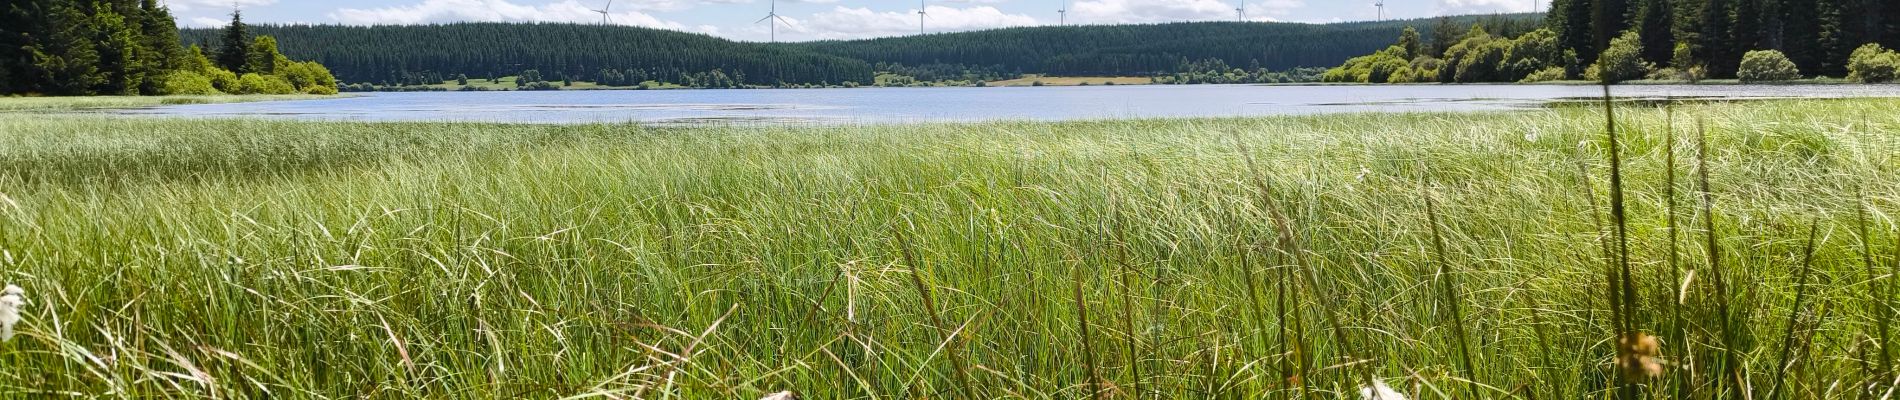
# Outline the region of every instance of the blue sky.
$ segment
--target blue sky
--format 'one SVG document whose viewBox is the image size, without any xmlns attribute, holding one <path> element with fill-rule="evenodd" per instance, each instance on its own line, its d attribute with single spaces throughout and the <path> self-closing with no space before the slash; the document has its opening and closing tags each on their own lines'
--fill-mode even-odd
<svg viewBox="0 0 1900 400">
<path fill-rule="evenodd" d="M 459 21 L 533 21 L 599 23 L 606 0 L 164 0 L 173 10 L 182 26 L 222 25 L 233 6 L 243 8 L 247 22 L 368 25 L 387 24 L 420 24 Z M 1092 24 L 1232 20 L 1244 1 L 1249 20 L 1303 22 L 1372 20 L 1377 18 L 1376 0 L 1066 0 L 1067 20 L 1069 24 Z M 908 0 L 777 0 L 777 10 L 783 21 L 778 24 L 778 41 L 860 38 L 917 34 L 919 2 Z M 612 24 L 644 26 L 704 33 L 740 40 L 768 41 L 768 24 L 754 22 L 766 15 L 773 0 L 614 0 L 608 16 Z M 927 0 L 925 30 L 937 32 L 1058 24 L 1065 0 Z M 1388 18 L 1416 18 L 1453 14 L 1540 11 L 1549 0 L 1385 0 Z"/>
</svg>

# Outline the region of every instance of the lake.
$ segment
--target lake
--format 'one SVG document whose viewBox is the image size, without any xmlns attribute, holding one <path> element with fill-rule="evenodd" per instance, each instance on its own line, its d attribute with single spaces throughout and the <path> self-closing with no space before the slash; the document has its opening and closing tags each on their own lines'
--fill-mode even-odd
<svg viewBox="0 0 1900 400">
<path fill-rule="evenodd" d="M 1066 87 L 906 88 L 704 90 L 368 93 L 334 99 L 170 106 L 109 111 L 114 114 L 179 117 L 228 117 L 366 121 L 456 121 L 526 123 L 636 122 L 658 124 L 833 124 L 1145 118 L 1254 116 L 1365 112 L 1457 112 L 1536 108 L 1554 101 L 1601 96 L 1601 87 L 1557 85 L 1402 85 L 1382 86 L 1188 85 L 1133 85 Z M 1637 85 L 1612 88 L 1618 97 L 1736 99 L 1790 98 L 1900 97 L 1900 85 Z"/>
</svg>

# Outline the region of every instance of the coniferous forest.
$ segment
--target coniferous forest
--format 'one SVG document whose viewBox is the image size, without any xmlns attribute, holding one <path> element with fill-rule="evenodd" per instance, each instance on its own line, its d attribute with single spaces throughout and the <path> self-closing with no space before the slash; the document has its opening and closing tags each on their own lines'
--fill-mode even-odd
<svg viewBox="0 0 1900 400">
<path fill-rule="evenodd" d="M 1477 23 L 1455 42 L 1424 43 L 1417 32 L 1404 32 L 1395 44 L 1370 55 L 1354 58 L 1323 76 L 1326 81 L 1374 83 L 1448 82 L 1497 82 L 1584 79 L 1613 82 L 1641 79 L 1694 81 L 1706 78 L 1738 78 L 1744 82 L 1793 80 L 1805 77 L 1842 77 L 1861 82 L 1892 81 L 1900 56 L 1890 49 L 1900 46 L 1900 5 L 1890 0 L 1553 0 L 1545 28 L 1516 35 L 1502 33 Z"/>
<path fill-rule="evenodd" d="M 406 26 L 252 26 L 254 32 L 279 38 L 287 55 L 323 62 L 343 81 L 383 86 L 428 85 L 464 79 L 481 80 L 532 72 L 548 80 L 586 80 L 618 87 L 647 82 L 703 87 L 873 84 L 879 74 L 899 74 L 918 81 L 1006 79 L 1028 74 L 1067 75 L 1167 76 L 1172 81 L 1201 81 L 1172 78 L 1213 64 L 1247 72 L 1249 76 L 1270 76 L 1259 71 L 1334 65 L 1351 56 L 1380 48 L 1406 26 L 1423 20 L 1324 24 L 1204 22 L 1137 25 L 1035 27 L 859 40 L 776 44 L 731 41 L 707 35 L 637 27 L 531 23 L 464 23 Z M 1541 16 L 1517 15 L 1454 17 L 1430 26 L 1467 26 L 1474 23 L 1535 29 Z M 220 31 L 213 29 L 186 29 L 184 42 L 206 44 L 218 42 Z"/>
<path fill-rule="evenodd" d="M 0 6 L 0 94 L 91 95 L 242 94 L 336 93 L 338 83 L 321 63 L 292 61 L 278 51 L 278 41 L 268 36 L 250 36 L 238 13 L 233 13 L 233 24 L 217 31 L 216 47 L 182 46 L 176 24 L 168 9 L 156 0 L 15 0 Z"/>
</svg>

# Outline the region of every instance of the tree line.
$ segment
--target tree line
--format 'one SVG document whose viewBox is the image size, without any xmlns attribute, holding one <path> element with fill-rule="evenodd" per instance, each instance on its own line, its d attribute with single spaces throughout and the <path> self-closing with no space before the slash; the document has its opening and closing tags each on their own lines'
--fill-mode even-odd
<svg viewBox="0 0 1900 400">
<path fill-rule="evenodd" d="M 170 9 L 153 0 L 13 0 L 0 7 L 0 94 L 91 95 L 150 95 L 236 93 L 336 93 L 336 81 L 327 69 L 318 63 L 292 61 L 278 53 L 275 38 L 249 36 L 236 12 L 231 26 L 221 31 L 215 61 L 198 46 L 184 47 Z"/>
<path fill-rule="evenodd" d="M 1476 23 L 1454 43 L 1424 40 L 1416 29 L 1403 32 L 1396 43 L 1369 55 L 1352 58 L 1323 75 L 1323 80 L 1337 82 L 1394 83 L 1421 82 L 1504 82 L 1582 79 L 1616 82 L 1643 78 L 1692 81 L 1708 78 L 1738 78 L 1744 81 L 1792 80 L 1805 76 L 1845 77 L 1864 82 L 1886 82 L 1900 64 L 1900 56 L 1888 49 L 1900 44 L 1900 5 L 1888 0 L 1555 0 L 1542 28 L 1517 34 L 1501 33 Z"/>
<path fill-rule="evenodd" d="M 1325 24 L 1206 22 L 1135 25 L 1036 27 L 859 40 L 777 44 L 736 42 L 706 35 L 637 27 L 536 23 L 463 23 L 405 26 L 259 25 L 252 30 L 282 39 L 284 54 L 320 61 L 356 89 L 384 90 L 442 84 L 462 78 L 491 79 L 533 70 L 555 81 L 583 80 L 610 86 L 675 85 L 697 87 L 859 86 L 875 84 L 880 76 L 900 76 L 916 82 L 974 82 L 1016 78 L 1028 74 L 1060 76 L 1154 76 L 1176 83 L 1286 81 L 1296 79 L 1278 71 L 1334 65 L 1351 56 L 1380 48 L 1412 21 Z M 1448 17 L 1444 26 L 1485 25 L 1531 29 L 1542 25 L 1540 14 Z M 183 32 L 185 42 L 207 44 L 219 40 L 217 29 L 188 29 Z M 1209 72 L 1210 59 L 1222 65 L 1219 72 Z"/>
<path fill-rule="evenodd" d="M 609 70 L 650 80 L 677 83 L 696 77 L 708 81 L 720 80 L 705 76 L 719 69 L 728 81 L 738 77 L 747 85 L 866 82 L 873 78 L 871 65 L 862 61 L 786 47 L 735 42 L 706 35 L 636 27 L 538 23 L 455 23 L 435 25 L 378 26 L 294 25 L 257 25 L 253 30 L 282 39 L 285 54 L 316 60 L 331 68 L 345 82 L 364 82 L 387 86 L 440 84 L 461 75 L 479 79 L 516 75 L 530 69 L 556 80 L 600 80 Z M 207 43 L 217 40 L 217 30 L 186 29 L 183 34 L 188 43 Z"/>
</svg>

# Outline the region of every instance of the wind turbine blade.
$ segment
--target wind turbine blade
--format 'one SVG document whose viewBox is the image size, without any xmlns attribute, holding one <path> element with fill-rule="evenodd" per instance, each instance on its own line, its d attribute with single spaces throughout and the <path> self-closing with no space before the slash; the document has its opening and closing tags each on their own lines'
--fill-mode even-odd
<svg viewBox="0 0 1900 400">
<path fill-rule="evenodd" d="M 609 0 L 603 10 L 610 10 L 613 2 L 613 0 Z"/>
<path fill-rule="evenodd" d="M 784 22 L 786 25 L 791 26 L 794 24 L 791 21 L 787 20 L 782 17 L 773 14 L 772 18 L 776 19 L 781 22 Z"/>
<path fill-rule="evenodd" d="M 755 21 L 755 24 L 765 22 L 772 19 L 775 16 L 769 15 L 765 17 L 764 17 L 759 20 Z"/>
</svg>

